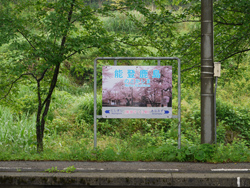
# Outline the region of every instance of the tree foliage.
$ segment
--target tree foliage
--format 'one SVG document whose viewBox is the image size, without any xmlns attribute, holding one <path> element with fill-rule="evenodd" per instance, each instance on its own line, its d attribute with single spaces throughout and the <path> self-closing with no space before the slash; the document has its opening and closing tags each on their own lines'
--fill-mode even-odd
<svg viewBox="0 0 250 188">
<path fill-rule="evenodd" d="M 238 69 L 238 65 L 240 64 L 242 59 L 250 49 L 250 37 L 249 32 L 250 28 L 250 2 L 247 0 L 234 1 L 232 0 L 221 0 L 219 1 L 214 1 L 214 8 L 213 6 L 214 14 L 214 62 L 222 62 L 222 68 L 230 74 L 234 74 L 236 69 Z M 186 7 L 183 13 L 179 15 L 180 20 L 178 24 L 189 22 L 192 27 L 188 28 L 192 30 L 183 35 L 178 37 L 177 44 L 175 47 L 179 51 L 175 54 L 182 59 L 183 64 L 183 71 L 189 71 L 187 77 L 195 76 L 197 80 L 199 79 L 200 65 L 200 53 L 201 31 L 200 25 L 201 17 L 201 1 L 194 1 L 189 1 L 189 6 Z"/>
<path fill-rule="evenodd" d="M 43 151 L 43 137 L 45 124 L 52 97 L 57 81 L 58 75 L 62 69 L 64 63 L 76 54 L 85 54 L 91 48 L 97 49 L 99 56 L 134 56 L 133 51 L 148 56 L 176 56 L 182 59 L 182 69 L 185 82 L 198 80 L 200 72 L 200 46 L 201 36 L 200 25 L 201 9 L 200 1 L 188 0 L 122 0 L 116 1 L 88 0 L 84 1 L 80 0 L 0 0 L 0 55 L 0 97 L 10 103 L 10 97 L 18 91 L 17 83 L 32 85 L 37 95 L 35 102 L 37 106 L 36 128 L 37 132 L 37 151 Z M 250 2 L 246 0 L 214 0 L 214 49 L 215 61 L 221 61 L 223 69 L 228 69 L 228 73 L 233 74 L 244 56 L 250 49 L 250 13 Z M 121 33 L 107 32 L 97 16 L 114 16 L 114 10 L 118 10 L 134 23 L 137 33 Z M 180 32 L 186 25 L 188 21 L 188 28 L 186 32 Z M 99 3 L 98 7 L 91 6 L 92 2 Z M 148 7 L 152 2 L 153 8 Z M 173 76 L 175 73 L 176 69 L 173 69 Z M 139 13 L 143 19 L 139 18 Z M 177 8 L 173 7 L 179 5 Z"/>
<path fill-rule="evenodd" d="M 0 45 L 7 45 L 7 49 L 2 52 L 2 60 L 0 65 L 1 75 L 0 83 L 1 85 L 1 96 L 7 97 L 17 82 L 21 82 L 29 84 L 36 84 L 37 102 L 37 117 L 36 121 L 37 139 L 37 148 L 39 152 L 43 150 L 43 137 L 46 118 L 51 102 L 51 97 L 56 85 L 58 76 L 62 63 L 77 53 L 85 53 L 88 48 L 104 48 L 104 44 L 109 43 L 112 39 L 103 28 L 94 11 L 79 0 L 60 0 L 56 1 L 38 0 L 26 0 L 22 1 L 4 1 L 1 5 L 0 32 Z"/>
</svg>

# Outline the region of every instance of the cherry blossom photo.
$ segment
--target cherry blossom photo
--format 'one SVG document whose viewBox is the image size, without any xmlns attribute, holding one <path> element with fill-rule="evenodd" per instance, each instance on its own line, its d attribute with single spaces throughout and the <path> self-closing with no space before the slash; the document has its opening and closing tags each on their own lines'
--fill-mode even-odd
<svg viewBox="0 0 250 188">
<path fill-rule="evenodd" d="M 102 89 L 103 87 L 102 96 L 102 103 L 103 107 L 172 107 L 172 66 L 104 66 L 102 74 L 103 78 Z"/>
</svg>

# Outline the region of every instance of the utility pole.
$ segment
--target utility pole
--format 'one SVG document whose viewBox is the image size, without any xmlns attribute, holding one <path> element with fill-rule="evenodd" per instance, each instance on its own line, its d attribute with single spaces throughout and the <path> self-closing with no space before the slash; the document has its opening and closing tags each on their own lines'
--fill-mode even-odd
<svg viewBox="0 0 250 188">
<path fill-rule="evenodd" d="M 213 46 L 213 0 L 201 0 L 201 143 L 204 144 L 204 143 L 213 144 L 215 140 L 214 123 L 214 79 Z"/>
</svg>

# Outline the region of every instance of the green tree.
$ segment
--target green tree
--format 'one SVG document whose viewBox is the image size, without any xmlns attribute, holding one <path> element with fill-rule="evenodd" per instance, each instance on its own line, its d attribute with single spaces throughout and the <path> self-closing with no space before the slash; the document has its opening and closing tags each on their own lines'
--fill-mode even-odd
<svg viewBox="0 0 250 188">
<path fill-rule="evenodd" d="M 174 41 L 176 37 L 176 27 L 174 24 L 179 21 L 177 16 L 176 16 L 168 9 L 165 7 L 168 5 L 168 1 L 164 0 L 155 0 L 154 3 L 156 9 L 152 10 L 148 7 L 147 1 L 133 0 L 121 0 L 117 1 L 118 7 L 129 7 L 134 10 L 139 14 L 132 14 L 135 12 L 128 12 L 130 11 L 125 12 L 126 16 L 134 23 L 137 29 L 137 32 L 129 37 L 127 35 L 123 35 L 118 37 L 118 41 L 129 46 L 135 47 L 139 51 L 143 51 L 152 56 L 171 56 L 173 52 L 173 47 Z"/>
<path fill-rule="evenodd" d="M 242 59 L 247 53 L 250 49 L 250 5 L 250 1 L 246 0 L 235 1 L 233 0 L 215 0 L 213 9 L 214 11 L 214 61 L 222 63 L 222 68 L 226 70 L 230 74 L 235 74 L 239 64 L 241 63 Z M 181 57 L 183 64 L 183 71 L 188 71 L 186 77 L 193 78 L 185 80 L 193 80 L 194 76 L 198 81 L 200 72 L 200 53 L 201 31 L 201 26 L 200 22 L 201 16 L 201 1 L 191 0 L 186 8 L 183 13 L 178 16 L 180 16 L 179 25 L 185 24 L 187 21 L 189 25 L 189 31 L 178 37 L 178 39 L 175 48 L 179 50 L 175 54 L 179 57 Z"/>
<path fill-rule="evenodd" d="M 6 1 L 2 0 L 0 6 L 0 45 L 6 49 L 1 51 L 0 70 L 0 76 L 1 98 L 7 98 L 16 88 L 16 83 L 21 82 L 27 84 L 36 83 L 37 103 L 36 131 L 37 139 L 37 152 L 43 151 L 43 140 L 45 124 L 51 101 L 52 94 L 56 86 L 58 76 L 60 72 L 63 62 L 77 53 L 85 53 L 88 48 L 108 49 L 105 45 L 114 39 L 103 29 L 102 25 L 96 15 L 96 11 L 87 6 L 80 0 L 53 0 L 55 1 L 39 0 Z"/>
</svg>

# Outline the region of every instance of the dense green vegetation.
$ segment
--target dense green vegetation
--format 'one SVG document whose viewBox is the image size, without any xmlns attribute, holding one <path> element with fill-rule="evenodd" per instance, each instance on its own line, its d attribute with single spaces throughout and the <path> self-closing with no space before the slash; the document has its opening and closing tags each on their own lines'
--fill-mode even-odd
<svg viewBox="0 0 250 188">
<path fill-rule="evenodd" d="M 216 1 L 215 14 L 216 27 L 215 40 L 215 61 L 222 61 L 222 77 L 218 79 L 217 100 L 217 145 L 200 144 L 200 90 L 199 79 L 200 71 L 199 62 L 200 42 L 199 38 L 200 28 L 200 23 L 194 21 L 199 19 L 199 3 L 175 1 L 147 1 L 140 3 L 133 1 L 89 1 L 84 4 L 75 4 L 78 9 L 77 16 L 86 16 L 86 10 L 90 15 L 79 21 L 74 22 L 68 27 L 67 23 L 69 7 L 63 13 L 59 11 L 64 1 L 72 4 L 73 0 L 57 1 L 33 1 L 42 3 L 32 3 L 28 0 L 21 1 L 1 1 L 0 6 L 1 13 L 0 56 L 0 160 L 72 160 L 95 161 L 185 161 L 210 162 L 235 162 L 250 161 L 250 94 L 250 71 L 248 66 L 250 62 L 249 45 L 249 1 L 238 1 L 238 10 L 232 9 L 236 2 L 228 0 Z M 98 119 L 98 149 L 93 149 L 93 59 L 99 56 L 179 56 L 182 61 L 182 95 L 182 145 L 180 151 L 177 147 L 177 121 L 173 119 Z M 39 120 L 45 119 L 43 142 L 43 152 L 37 153 L 38 140 L 37 135 L 39 104 L 45 104 L 50 100 L 47 112 Z M 101 114 L 101 66 L 113 63 L 101 60 L 98 64 L 98 114 Z M 173 76 L 173 112 L 177 114 L 177 77 L 174 71 Z M 124 61 L 117 64 L 136 65 L 152 65 L 157 63 L 152 61 Z M 53 14 L 57 16 L 62 13 L 66 20 L 55 22 L 59 24 L 57 28 L 51 26 L 54 20 Z M 5 10 L 10 12 L 9 18 L 15 20 L 16 28 L 7 24 Z M 59 64 L 56 85 L 52 85 L 54 73 Z M 165 61 L 165 65 L 173 65 L 175 71 L 177 66 L 170 61 Z M 61 46 L 65 36 L 65 32 L 69 32 L 66 42 Z M 232 11 L 237 11 L 238 17 L 232 17 Z M 20 12 L 13 11 L 19 6 Z M 59 26 L 63 28 L 56 34 Z M 39 78 L 43 78 L 40 86 Z M 45 112 L 43 107 L 40 115 Z M 245 20 L 238 20 L 240 16 Z M 23 74 L 22 80 L 18 77 Z M 40 91 L 41 102 L 38 96 Z M 34 46 L 29 45 L 34 41 Z M 81 12 L 83 6 L 85 12 Z M 40 24 L 44 26 L 41 30 Z"/>
</svg>

